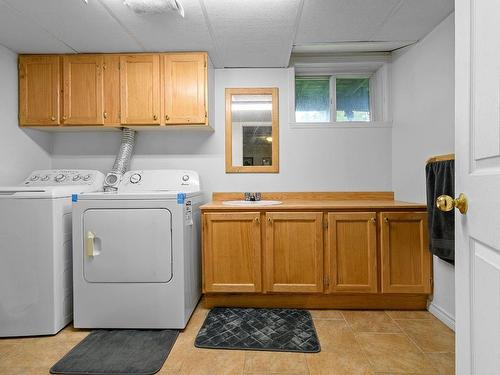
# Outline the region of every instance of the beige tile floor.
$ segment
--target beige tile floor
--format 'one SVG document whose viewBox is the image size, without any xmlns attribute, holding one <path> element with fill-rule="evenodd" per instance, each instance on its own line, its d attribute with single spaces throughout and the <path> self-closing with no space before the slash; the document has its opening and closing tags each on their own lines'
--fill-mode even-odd
<svg viewBox="0 0 500 375">
<path fill-rule="evenodd" d="M 198 349 L 193 346 L 194 339 L 208 311 L 202 307 L 198 307 L 185 330 L 181 333 L 165 364 L 158 374 L 163 375 L 259 375 L 267 374 L 298 375 L 324 375 L 417 374 L 440 375 L 454 374 L 454 333 L 444 325 L 427 312 L 384 311 L 337 311 L 321 310 L 311 311 L 322 348 L 321 353 L 313 354 L 265 352 Z M 12 339 L 0 339 L 0 374 L 48 375 L 48 368 L 89 333 L 84 330 L 77 330 L 69 326 L 55 336 L 51 337 Z"/>
</svg>

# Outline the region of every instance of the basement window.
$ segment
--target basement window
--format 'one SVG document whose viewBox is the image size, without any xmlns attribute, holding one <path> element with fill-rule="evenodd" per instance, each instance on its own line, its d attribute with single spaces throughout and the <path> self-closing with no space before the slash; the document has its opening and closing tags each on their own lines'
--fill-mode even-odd
<svg viewBox="0 0 500 375">
<path fill-rule="evenodd" d="M 295 121 L 301 123 L 353 122 L 368 122 L 372 121 L 371 99 L 370 95 L 371 87 L 371 78 L 367 75 L 330 75 L 326 76 L 295 76 Z"/>
</svg>

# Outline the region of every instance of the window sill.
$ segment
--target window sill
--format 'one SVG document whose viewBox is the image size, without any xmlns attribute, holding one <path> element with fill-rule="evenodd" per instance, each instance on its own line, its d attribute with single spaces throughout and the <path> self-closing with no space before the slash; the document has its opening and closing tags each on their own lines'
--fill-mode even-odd
<svg viewBox="0 0 500 375">
<path fill-rule="evenodd" d="M 291 129 L 305 129 L 330 128 L 392 128 L 392 121 L 372 121 L 370 122 L 315 122 L 290 122 L 289 125 Z"/>
</svg>

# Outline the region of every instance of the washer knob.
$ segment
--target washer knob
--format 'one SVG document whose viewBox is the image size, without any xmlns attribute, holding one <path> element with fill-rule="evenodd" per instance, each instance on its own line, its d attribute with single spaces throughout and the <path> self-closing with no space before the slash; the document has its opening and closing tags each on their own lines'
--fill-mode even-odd
<svg viewBox="0 0 500 375">
<path fill-rule="evenodd" d="M 66 178 L 67 177 L 63 174 L 59 174 L 55 177 L 55 181 L 58 182 L 63 182 Z"/>
<path fill-rule="evenodd" d="M 49 179 L 49 175 L 46 175 L 42 177 L 41 180 L 42 181 L 48 181 Z"/>
<path fill-rule="evenodd" d="M 35 175 L 31 177 L 30 180 L 33 181 L 37 181 L 39 178 L 39 176 L 37 175 Z"/>
<path fill-rule="evenodd" d="M 142 178 L 140 174 L 136 173 L 130 176 L 130 181 L 132 184 L 136 184 L 141 181 L 141 177 Z"/>
<path fill-rule="evenodd" d="M 79 181 L 82 177 L 78 174 L 74 176 L 72 180 L 75 181 Z"/>
<path fill-rule="evenodd" d="M 187 182 L 189 179 L 190 178 L 189 175 L 185 174 L 187 175 L 183 175 L 182 177 L 182 181 Z"/>
<path fill-rule="evenodd" d="M 89 181 L 91 178 L 91 176 L 92 175 L 88 174 L 84 176 L 83 179 L 85 181 Z"/>
</svg>

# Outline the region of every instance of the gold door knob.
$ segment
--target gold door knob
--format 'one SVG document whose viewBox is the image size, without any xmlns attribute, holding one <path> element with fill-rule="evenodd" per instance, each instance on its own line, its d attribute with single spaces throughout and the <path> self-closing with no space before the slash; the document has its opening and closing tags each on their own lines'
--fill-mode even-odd
<svg viewBox="0 0 500 375">
<path fill-rule="evenodd" d="M 165 120 L 168 121 L 170 120 L 170 117 L 167 115 L 165 115 Z"/>
<path fill-rule="evenodd" d="M 52 116 L 51 119 L 52 121 L 56 121 L 56 116 Z"/>
<path fill-rule="evenodd" d="M 153 120 L 156 121 L 157 119 L 157 115 L 153 115 Z"/>
<path fill-rule="evenodd" d="M 456 208 L 460 211 L 461 214 L 466 214 L 468 209 L 468 202 L 466 197 L 462 192 L 458 198 L 454 199 L 447 195 L 442 195 L 437 198 L 436 203 L 436 207 L 440 210 L 444 212 L 448 212 Z"/>
</svg>

